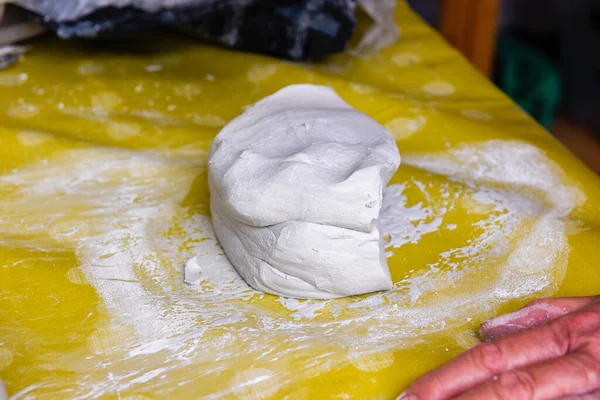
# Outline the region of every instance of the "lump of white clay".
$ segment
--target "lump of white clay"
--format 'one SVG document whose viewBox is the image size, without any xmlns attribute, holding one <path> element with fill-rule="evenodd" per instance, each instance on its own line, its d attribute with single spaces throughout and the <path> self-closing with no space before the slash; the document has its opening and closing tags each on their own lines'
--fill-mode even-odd
<svg viewBox="0 0 600 400">
<path fill-rule="evenodd" d="M 386 260 L 379 223 L 383 189 L 399 166 L 400 156 L 393 137 L 377 122 L 348 105 L 329 87 L 293 84 L 262 100 L 224 127 L 212 144 L 209 154 L 209 182 L 214 230 L 227 256 L 242 277 L 255 289 L 273 294 L 292 297 L 326 299 L 391 289 L 392 283 Z"/>
</svg>

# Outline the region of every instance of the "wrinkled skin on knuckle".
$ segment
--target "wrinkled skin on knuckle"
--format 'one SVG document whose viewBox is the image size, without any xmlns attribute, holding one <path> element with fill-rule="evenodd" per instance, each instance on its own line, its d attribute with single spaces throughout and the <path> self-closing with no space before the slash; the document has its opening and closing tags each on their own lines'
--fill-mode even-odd
<svg viewBox="0 0 600 400">
<path fill-rule="evenodd" d="M 596 331 L 600 328 L 600 306 L 595 305 L 572 314 L 567 317 L 568 322 L 572 331 L 576 332 L 585 333 L 589 332 Z"/>
<path fill-rule="evenodd" d="M 579 353 L 579 357 L 573 359 L 569 361 L 573 370 L 577 372 L 585 381 L 587 387 L 596 389 L 600 388 L 600 361 L 595 356 L 588 353 L 589 352 Z"/>
<path fill-rule="evenodd" d="M 593 357 L 596 361 L 600 363 L 600 330 L 592 333 L 584 335 L 581 339 L 586 343 L 581 349 L 581 351 L 586 353 Z"/>
<path fill-rule="evenodd" d="M 504 354 L 499 345 L 493 342 L 484 343 L 471 350 L 470 357 L 472 362 L 476 367 L 481 368 L 491 374 L 495 374 L 498 371 L 506 368 L 507 360 L 505 360 Z"/>
<path fill-rule="evenodd" d="M 535 389 L 537 385 L 534 377 L 526 371 L 509 371 L 500 375 L 497 382 L 498 384 L 493 386 L 493 394 L 499 399 L 526 400 L 531 399 L 535 397 Z"/>
<path fill-rule="evenodd" d="M 575 346 L 577 341 L 576 334 L 569 322 L 566 318 L 560 318 L 550 323 L 547 328 L 550 335 L 550 343 L 543 343 L 546 345 L 552 346 L 556 348 L 555 352 L 557 356 L 568 354 Z"/>
</svg>

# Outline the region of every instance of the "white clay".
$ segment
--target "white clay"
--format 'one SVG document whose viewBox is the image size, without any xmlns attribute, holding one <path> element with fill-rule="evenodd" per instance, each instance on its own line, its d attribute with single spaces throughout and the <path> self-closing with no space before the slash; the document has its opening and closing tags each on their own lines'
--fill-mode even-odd
<svg viewBox="0 0 600 400">
<path fill-rule="evenodd" d="M 394 139 L 380 124 L 348 105 L 330 88 L 311 85 L 292 85 L 262 100 L 224 127 L 212 144 L 209 154 L 209 182 L 211 194 L 211 210 L 216 234 L 228 257 L 243 278 L 255 289 L 283 296 L 307 298 L 333 298 L 390 289 L 392 284 L 384 252 L 378 217 L 382 205 L 383 189 L 399 166 L 400 158 Z"/>
</svg>

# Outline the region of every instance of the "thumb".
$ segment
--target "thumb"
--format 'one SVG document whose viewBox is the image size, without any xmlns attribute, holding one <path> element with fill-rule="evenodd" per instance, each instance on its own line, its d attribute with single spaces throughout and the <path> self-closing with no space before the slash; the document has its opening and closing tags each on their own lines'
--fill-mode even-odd
<svg viewBox="0 0 600 400">
<path fill-rule="evenodd" d="M 514 312 L 491 319 L 481 325 L 480 332 L 483 339 L 487 341 L 491 341 L 510 333 L 516 332 L 521 330 L 538 326 L 572 312 L 576 311 L 600 300 L 600 296 L 590 296 L 588 297 L 570 297 L 551 299 L 541 299 L 533 301 L 523 308 Z"/>
</svg>

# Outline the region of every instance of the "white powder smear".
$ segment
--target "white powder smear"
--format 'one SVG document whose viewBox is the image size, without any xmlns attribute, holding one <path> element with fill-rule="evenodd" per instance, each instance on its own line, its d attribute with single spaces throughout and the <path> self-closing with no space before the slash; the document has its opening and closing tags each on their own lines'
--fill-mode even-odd
<svg viewBox="0 0 600 400">
<path fill-rule="evenodd" d="M 325 301 L 309 300 L 302 300 L 291 298 L 284 298 L 282 297 L 277 300 L 286 308 L 291 311 L 295 311 L 290 316 L 295 320 L 299 320 L 303 318 L 311 319 L 315 317 L 320 314 L 319 311 L 325 307 L 327 303 Z"/>
<path fill-rule="evenodd" d="M 381 215 L 381 223 L 384 234 L 388 236 L 389 240 L 388 244 L 394 247 L 400 247 L 406 243 L 417 243 L 420 238 L 425 234 L 438 231 L 442 223 L 445 208 L 436 214 L 430 205 L 424 206 L 422 202 L 412 206 L 406 206 L 407 199 L 403 192 L 407 184 L 398 184 L 388 186 L 384 192 L 384 200 Z"/>
<path fill-rule="evenodd" d="M 0 236 L 36 249 L 72 248 L 79 260 L 76 283 L 86 279 L 97 291 L 110 318 L 90 338 L 87 352 L 77 349 L 46 361 L 44 368 L 73 372 L 73 378 L 47 378 L 22 392 L 31 395 L 41 387 L 59 397 L 90 399 L 125 390 L 148 392 L 165 399 L 186 392 L 210 399 L 232 396 L 255 398 L 273 396 L 301 381 L 347 364 L 368 371 L 388 368 L 395 360 L 390 352 L 425 342 L 430 334 L 461 326 L 470 318 L 489 316 L 505 300 L 551 294 L 564 277 L 569 250 L 564 221 L 572 209 L 586 200 L 582 191 L 568 184 L 560 168 L 535 147 L 519 141 L 493 141 L 459 147 L 442 153 L 404 154 L 405 169 L 419 171 L 419 178 L 408 178 L 386 189 L 382 220 L 390 252 L 402 253 L 404 246 L 416 245 L 443 230 L 470 231 L 471 239 L 436 256 L 435 262 L 407 267 L 408 272 L 391 271 L 398 276 L 393 291 L 330 301 L 303 301 L 260 294 L 250 289 L 231 267 L 215 239 L 209 218 L 194 211 L 209 200 L 200 198 L 191 203 L 184 201 L 204 168 L 203 162 L 178 159 L 175 151 L 163 154 L 106 149 L 74 150 L 48 162 L 0 177 L 0 189 L 10 194 L 1 198 Z M 448 220 L 458 210 L 471 211 L 473 221 Z M 216 378 L 235 370 L 230 382 L 198 386 L 198 382 L 221 382 Z M 158 378 L 173 373 L 180 377 L 178 386 Z M 292 361 L 311 368 L 289 368 Z M 185 285 L 183 263 L 193 257 L 185 273 Z M 71 269 L 64 278 L 73 280 L 74 273 Z"/>
</svg>

